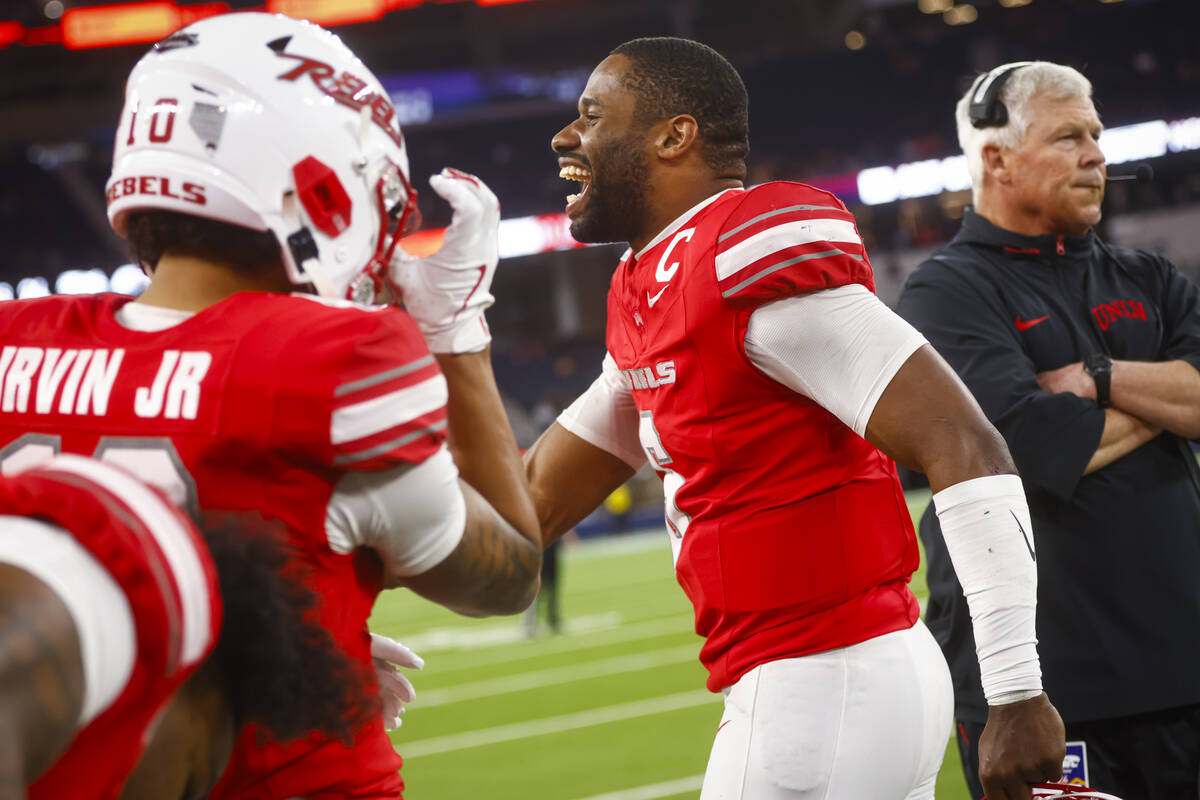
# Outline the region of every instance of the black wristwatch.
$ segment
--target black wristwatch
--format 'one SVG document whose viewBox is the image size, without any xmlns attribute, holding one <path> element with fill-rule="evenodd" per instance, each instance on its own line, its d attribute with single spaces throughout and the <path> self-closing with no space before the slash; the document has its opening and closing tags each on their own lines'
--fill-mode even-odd
<svg viewBox="0 0 1200 800">
<path fill-rule="evenodd" d="M 1085 358 L 1083 362 L 1084 371 L 1093 378 L 1096 389 L 1097 403 L 1101 408 L 1110 407 L 1111 380 L 1113 365 L 1113 360 L 1109 355 L 1101 353 L 1093 353 Z"/>
</svg>

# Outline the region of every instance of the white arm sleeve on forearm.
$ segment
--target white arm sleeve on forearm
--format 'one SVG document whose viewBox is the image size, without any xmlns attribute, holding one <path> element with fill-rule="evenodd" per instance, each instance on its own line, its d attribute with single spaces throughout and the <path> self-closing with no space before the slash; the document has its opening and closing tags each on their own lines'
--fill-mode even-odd
<svg viewBox="0 0 1200 800">
<path fill-rule="evenodd" d="M 602 373 L 585 392 L 560 414 L 556 421 L 567 430 L 591 444 L 621 459 L 636 470 L 647 461 L 639 439 L 639 414 L 632 395 L 632 383 L 618 368 L 611 355 L 606 354 L 603 362 Z"/>
<path fill-rule="evenodd" d="M 1020 478 L 1014 475 L 995 475 L 963 481 L 932 495 L 946 545 L 970 609 L 984 693 L 989 705 L 1003 705 L 1037 696 L 1042 690 L 1035 624 L 1037 575 L 1036 559 L 1029 511 Z"/>
<path fill-rule="evenodd" d="M 360 546 L 372 547 L 381 556 L 387 576 L 406 577 L 426 572 L 451 554 L 462 538 L 466 520 L 465 502 L 458 480 L 458 471 L 448 450 L 444 445 L 439 451 L 421 463 L 382 471 L 350 471 L 340 479 L 327 507 L 326 532 L 331 548 L 337 553 L 348 553 Z"/>
<path fill-rule="evenodd" d="M 796 392 L 814 400 L 862 437 L 879 397 L 908 358 L 927 340 L 864 286 L 853 284 L 782 299 L 754 310 L 745 334 L 745 350 L 752 363 L 768 376 Z"/>
</svg>

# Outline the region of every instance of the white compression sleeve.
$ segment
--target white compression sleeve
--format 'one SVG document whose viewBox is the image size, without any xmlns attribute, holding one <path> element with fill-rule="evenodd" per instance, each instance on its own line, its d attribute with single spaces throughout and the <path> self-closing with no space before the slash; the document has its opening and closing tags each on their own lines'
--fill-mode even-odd
<svg viewBox="0 0 1200 800">
<path fill-rule="evenodd" d="M 759 307 L 752 313 L 745 335 L 745 351 L 754 365 L 769 377 L 816 402 L 862 437 L 880 396 L 905 362 L 926 340 L 914 327 L 897 315 L 864 286 L 854 284 L 785 298 Z"/>
<path fill-rule="evenodd" d="M 949 554 L 969 605 L 973 625 L 984 693 L 989 705 L 1001 705 L 1035 697 L 1042 691 L 1035 625 L 1037 575 L 1035 552 L 1029 511 L 1020 478 L 1014 475 L 997 475 L 972 479 L 950 486 L 932 496 Z"/>
<path fill-rule="evenodd" d="M 441 449 L 423 462 L 382 471 L 349 472 L 340 479 L 327 507 L 326 532 L 331 547 L 335 552 L 348 553 L 360 546 L 373 547 L 380 555 L 388 576 L 405 577 L 423 573 L 437 565 L 452 553 L 462 538 L 466 519 L 466 508 L 458 478 L 459 473 L 447 448 L 444 444 Z"/>
</svg>

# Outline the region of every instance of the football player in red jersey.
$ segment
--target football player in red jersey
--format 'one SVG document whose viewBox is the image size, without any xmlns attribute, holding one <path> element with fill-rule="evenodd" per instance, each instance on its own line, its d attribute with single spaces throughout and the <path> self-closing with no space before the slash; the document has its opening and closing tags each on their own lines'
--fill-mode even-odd
<svg viewBox="0 0 1200 800">
<path fill-rule="evenodd" d="M 308 618 L 316 599 L 300 580 L 283 577 L 284 548 L 280 539 L 232 517 L 199 532 L 185 514 L 123 470 L 75 455 L 61 455 L 42 465 L 0 479 L 0 771 L 0 798 L 168 800 L 206 796 L 229 758 L 236 726 L 253 719 L 277 736 L 293 737 L 315 729 L 333 737 L 348 736 L 357 717 L 378 711 L 365 690 L 364 671 L 338 653 L 328 633 Z M 358 707 L 347 708 L 346 697 L 359 697 Z"/>
<path fill-rule="evenodd" d="M 773 182 L 746 190 L 747 98 L 741 79 L 726 59 L 704 45 L 679 38 L 636 39 L 619 47 L 594 70 L 578 104 L 579 116 L 552 139 L 562 175 L 584 185 L 567 203 L 572 232 L 581 242 L 629 241 L 607 297 L 607 353 L 601 376 L 526 453 L 527 467 L 546 542 L 568 530 L 648 459 L 663 481 L 677 579 L 693 603 L 711 690 L 725 693 L 725 713 L 716 735 L 701 797 L 765 800 L 836 797 L 931 798 L 952 721 L 949 672 L 907 584 L 919 561 L 916 539 L 892 459 L 925 473 L 971 607 L 991 714 L 981 747 L 983 781 L 990 798 L 1029 799 L 1031 785 L 1060 776 L 1064 749 L 1063 723 L 1043 692 L 1034 629 L 1036 574 L 1027 503 L 1005 444 L 953 372 L 920 336 L 875 297 L 870 264 L 852 216 L 834 195 L 799 183 Z"/>
<path fill-rule="evenodd" d="M 475 177 L 447 169 L 429 183 L 455 210 L 443 249 L 426 259 L 406 259 L 395 245 L 417 210 L 403 138 L 385 88 L 336 36 L 310 23 L 257 12 L 206 18 L 165 38 L 140 60 L 129 77 L 106 197 L 110 221 L 151 275 L 151 284 L 136 301 L 113 294 L 7 302 L 0 311 L 0 466 L 7 470 L 62 450 L 118 463 L 200 510 L 257 511 L 285 525 L 318 600 L 317 615 L 347 655 L 369 666 L 373 660 L 367 618 L 381 588 L 403 586 L 465 614 L 517 613 L 536 594 L 541 557 L 536 517 L 521 464 L 490 368 L 490 336 L 483 316 L 497 259 L 498 202 Z M 399 759 L 378 717 L 356 728 L 350 744 L 315 735 L 283 743 L 247 725 L 215 796 L 244 798 L 400 797 Z M 406 307 L 367 305 L 387 283 Z"/>
</svg>

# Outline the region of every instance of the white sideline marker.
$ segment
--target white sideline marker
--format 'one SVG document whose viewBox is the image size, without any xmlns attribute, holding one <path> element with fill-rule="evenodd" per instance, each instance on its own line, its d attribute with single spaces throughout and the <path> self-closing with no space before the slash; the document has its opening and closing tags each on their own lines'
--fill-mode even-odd
<svg viewBox="0 0 1200 800">
<path fill-rule="evenodd" d="M 698 660 L 699 643 L 645 652 L 632 655 L 612 657 L 462 684 L 420 692 L 412 706 L 421 708 L 510 693 L 611 675 L 650 669 L 661 666 Z"/>
<path fill-rule="evenodd" d="M 685 792 L 695 791 L 702 788 L 704 774 L 701 774 L 675 780 L 642 786 L 620 791 L 591 796 L 581 800 L 655 800 L 659 798 L 668 797 Z"/>
<path fill-rule="evenodd" d="M 538 736 L 645 716 L 707 705 L 711 705 L 716 713 L 720 708 L 720 696 L 704 690 L 694 690 L 655 698 L 613 705 L 585 711 L 408 742 L 397 742 L 397 749 L 406 759 Z"/>
</svg>

